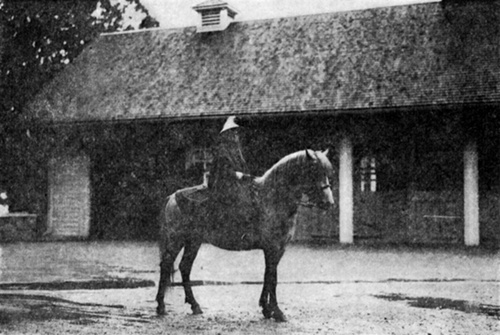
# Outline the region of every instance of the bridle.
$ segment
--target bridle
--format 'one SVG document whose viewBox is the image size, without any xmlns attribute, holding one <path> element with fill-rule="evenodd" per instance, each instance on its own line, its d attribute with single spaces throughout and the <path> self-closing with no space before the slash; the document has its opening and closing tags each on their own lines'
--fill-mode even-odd
<svg viewBox="0 0 500 335">
<path fill-rule="evenodd" d="M 312 208 L 314 207 L 322 209 L 324 209 L 323 206 L 319 205 L 320 201 L 315 201 L 311 201 L 311 199 L 315 199 L 317 200 L 318 197 L 316 187 L 309 187 L 305 190 L 304 194 L 306 194 L 308 198 L 307 202 L 303 201 L 299 201 L 299 205 L 306 207 Z M 331 190 L 331 185 L 328 178 L 324 178 L 326 179 L 321 182 L 320 181 L 319 190 L 322 192 L 326 189 L 330 188 Z"/>
</svg>

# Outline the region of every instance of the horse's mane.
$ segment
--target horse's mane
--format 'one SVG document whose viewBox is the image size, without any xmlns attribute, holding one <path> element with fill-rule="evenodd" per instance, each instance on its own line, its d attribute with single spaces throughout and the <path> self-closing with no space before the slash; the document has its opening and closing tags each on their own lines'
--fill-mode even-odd
<svg viewBox="0 0 500 335">
<path fill-rule="evenodd" d="M 255 180 L 258 184 L 265 184 L 270 181 L 275 182 L 282 180 L 286 180 L 292 173 L 296 173 L 304 168 L 305 163 L 309 158 L 306 149 L 289 154 L 282 158 L 276 163 L 260 177 Z M 310 150 L 309 152 L 317 158 L 323 168 L 329 173 L 333 171 L 332 165 L 331 164 L 324 154 Z"/>
</svg>

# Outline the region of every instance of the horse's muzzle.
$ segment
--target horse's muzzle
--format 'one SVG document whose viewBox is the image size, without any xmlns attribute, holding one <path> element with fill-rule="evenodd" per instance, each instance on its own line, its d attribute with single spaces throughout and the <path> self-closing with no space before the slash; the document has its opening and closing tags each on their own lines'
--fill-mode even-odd
<svg viewBox="0 0 500 335">
<path fill-rule="evenodd" d="M 328 186 L 323 188 L 323 204 L 319 207 L 323 206 L 327 209 L 335 204 L 335 203 L 332 190 L 330 186 Z"/>
</svg>

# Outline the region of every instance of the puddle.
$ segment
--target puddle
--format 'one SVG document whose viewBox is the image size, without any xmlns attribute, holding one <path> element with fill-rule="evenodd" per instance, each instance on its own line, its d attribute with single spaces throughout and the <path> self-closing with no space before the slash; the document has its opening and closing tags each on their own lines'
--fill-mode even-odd
<svg viewBox="0 0 500 335">
<path fill-rule="evenodd" d="M 126 309 L 123 305 L 111 305 L 92 303 L 81 303 L 55 297 L 34 294 L 0 293 L 0 325 L 30 321 L 65 320 L 69 320 L 71 324 L 82 325 L 91 325 L 101 320 L 123 320 L 132 323 L 148 323 L 152 321 L 148 318 L 140 315 L 133 315 L 127 314 Z"/>
<path fill-rule="evenodd" d="M 4 302 L 17 300 L 22 301 L 27 301 L 29 300 L 34 301 L 43 302 L 54 305 L 58 303 L 63 304 L 69 304 L 77 306 L 98 307 L 102 307 L 123 309 L 125 307 L 122 305 L 110 305 L 94 303 L 84 303 L 74 302 L 66 299 L 36 294 L 0 293 L 0 301 Z"/>
<path fill-rule="evenodd" d="M 444 298 L 424 297 L 409 297 L 404 295 L 394 294 L 388 295 L 375 295 L 376 298 L 392 301 L 406 301 L 410 306 L 414 307 L 432 309 L 446 309 L 469 313 L 483 314 L 500 319 L 500 306 L 495 305 L 483 304 L 462 300 L 456 300 Z"/>
<path fill-rule="evenodd" d="M 0 290 L 88 290 L 111 289 L 131 289 L 149 287 L 154 287 L 155 283 L 150 280 L 142 280 L 127 278 L 117 278 L 115 279 L 92 280 L 86 281 L 60 281 L 35 283 L 8 283 L 0 284 Z"/>
</svg>

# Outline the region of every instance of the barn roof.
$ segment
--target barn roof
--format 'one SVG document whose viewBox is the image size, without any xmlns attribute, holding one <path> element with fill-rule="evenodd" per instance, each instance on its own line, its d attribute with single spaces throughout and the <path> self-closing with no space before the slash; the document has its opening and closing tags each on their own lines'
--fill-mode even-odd
<svg viewBox="0 0 500 335">
<path fill-rule="evenodd" d="M 447 13 L 439 3 L 423 4 L 233 23 L 223 32 L 197 34 L 195 27 L 103 35 L 87 47 L 80 56 L 41 91 L 29 105 L 29 113 L 40 121 L 71 122 L 193 117 L 234 114 L 294 113 L 310 111 L 329 113 L 378 109 L 475 103 L 500 103 L 500 76 L 498 10 L 486 19 L 471 19 L 470 14 Z M 467 29 L 461 21 L 468 18 Z"/>
</svg>

